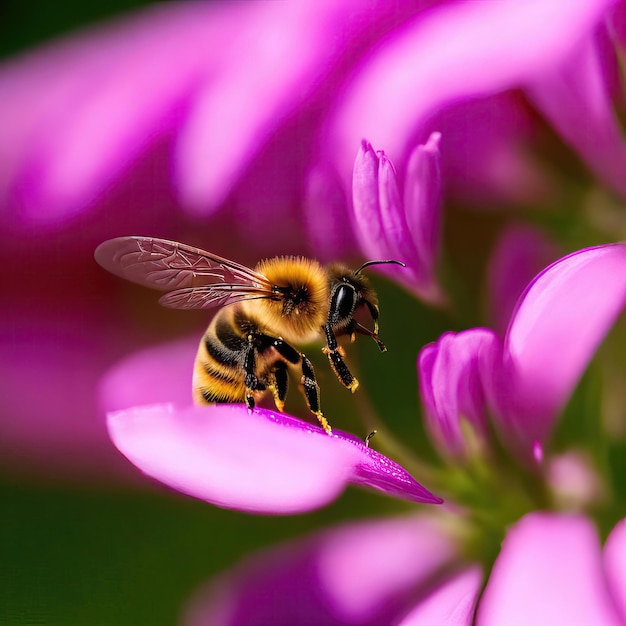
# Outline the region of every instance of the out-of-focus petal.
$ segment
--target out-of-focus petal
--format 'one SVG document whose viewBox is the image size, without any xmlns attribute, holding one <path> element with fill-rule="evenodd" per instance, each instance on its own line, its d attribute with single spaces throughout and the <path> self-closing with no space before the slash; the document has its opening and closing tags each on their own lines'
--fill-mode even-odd
<svg viewBox="0 0 626 626">
<path fill-rule="evenodd" d="M 536 513 L 525 517 L 510 530 L 504 542 L 479 605 L 477 620 L 478 626 L 514 626 L 566 624 L 581 624 L 624 625 L 615 611 L 614 605 L 605 585 L 599 540 L 591 522 L 584 517 Z"/>
<path fill-rule="evenodd" d="M 99 400 L 103 412 L 115 411 L 134 406 L 163 403 L 170 403 L 183 406 L 192 403 L 192 374 L 200 333 L 188 338 L 148 348 L 132 354 L 116 364 L 104 374 L 99 384 Z"/>
<path fill-rule="evenodd" d="M 398 626 L 418 626 L 427 625 L 448 626 L 471 626 L 478 597 L 481 588 L 482 574 L 479 567 L 473 567 L 446 581 L 433 591 L 405 618 L 400 622 Z"/>
<path fill-rule="evenodd" d="M 62 308 L 49 301 L 38 301 L 39 306 L 46 306 L 44 317 L 39 309 L 20 308 L 9 299 L 7 308 L 0 316 L 0 354 L 2 376 L 0 402 L 0 466 L 15 474 L 22 473 L 45 478 L 55 477 L 69 482 L 90 483 L 133 477 L 110 444 L 104 421 L 99 415 L 95 390 L 101 375 L 122 352 L 130 337 L 129 329 L 117 323 L 118 319 L 108 319 L 103 310 L 67 299 Z"/>
<path fill-rule="evenodd" d="M 305 178 L 305 184 L 303 204 L 304 225 L 316 257 L 323 262 L 337 261 L 339 255 L 356 249 L 354 227 L 348 212 L 348 200 L 342 184 L 336 172 L 326 163 L 320 163 L 310 169 Z"/>
<path fill-rule="evenodd" d="M 494 328 L 499 334 L 504 335 L 518 299 L 530 281 L 543 269 L 559 257 L 556 244 L 548 238 L 544 231 L 528 225 L 519 223 L 506 228 L 499 238 L 491 256 L 488 269 L 488 313 Z"/>
<path fill-rule="evenodd" d="M 619 243 L 580 250 L 559 260 L 540 273 L 530 284 L 520 299 L 505 338 L 499 396 L 500 408 L 507 426 L 522 445 L 545 439 L 598 346 L 621 312 L 626 301 L 626 244 Z"/>
<path fill-rule="evenodd" d="M 355 162 L 353 176 L 353 215 L 356 234 L 362 249 L 370 260 L 395 259 L 405 263 L 407 267 L 401 268 L 396 265 L 380 265 L 377 270 L 391 276 L 429 302 L 442 301 L 442 294 L 435 278 L 435 266 L 439 248 L 440 228 L 441 178 L 439 164 L 439 134 L 433 133 L 427 143 L 416 147 L 409 160 L 403 197 L 398 187 L 396 172 L 390 160 L 381 152 L 375 153 L 371 145 L 363 141 Z"/>
<path fill-rule="evenodd" d="M 440 501 L 410 477 L 405 470 L 350 436 L 339 433 L 329 436 L 320 428 L 283 414 L 261 409 L 249 412 L 244 405 L 216 405 L 205 407 L 176 408 L 169 404 L 134 408 L 108 414 L 109 434 L 119 450 L 142 471 L 180 491 L 223 507 L 258 512 L 286 514 L 310 510 L 324 505 L 339 495 L 349 482 L 369 485 L 388 493 L 415 501 L 435 503 Z"/>
<path fill-rule="evenodd" d="M 621 520 L 614 528 L 611 532 L 606 542 L 604 549 L 603 558 L 607 584 L 622 618 L 622 622 L 626 624 L 626 520 Z"/>
<path fill-rule="evenodd" d="M 442 153 L 442 171 L 446 194 L 464 206 L 468 205 L 477 211 L 493 210 L 500 211 L 505 207 L 521 207 L 553 201 L 558 190 L 544 163 L 538 163 L 532 152 L 532 143 L 537 137 L 539 126 L 536 117 L 524 99 L 516 92 L 508 91 L 487 96 L 460 100 L 436 109 L 427 119 L 416 133 L 419 138 L 434 130 L 439 131 L 445 139 L 445 149 Z"/>
<path fill-rule="evenodd" d="M 497 92 L 522 84 L 536 74 L 558 65 L 596 24 L 613 0 L 583 0 L 573 4 L 567 0 L 520 2 L 512 0 L 498 2 L 458 3 L 447 4 L 411 22 L 395 37 L 375 48 L 360 69 L 334 114 L 329 134 L 330 148 L 340 168 L 361 137 L 366 136 L 373 144 L 383 146 L 395 160 L 407 153 L 407 142 L 416 126 L 435 108 L 455 99 Z"/>
<path fill-rule="evenodd" d="M 466 420 L 479 438 L 487 435 L 487 422 L 486 399 L 484 389 L 484 377 L 491 374 L 492 365 L 500 356 L 501 345 L 494 333 L 486 329 L 473 329 L 456 334 L 447 332 L 438 341 L 423 348 L 418 359 L 418 368 L 421 395 L 424 405 L 427 429 L 444 454 L 464 458 L 468 452 L 461 421 Z"/>
<path fill-rule="evenodd" d="M 224 47 L 229 51 L 224 69 L 214 81 L 199 92 L 196 103 L 182 134 L 178 152 L 180 168 L 177 176 L 184 203 L 200 214 L 205 214 L 221 203 L 279 126 L 297 117 L 298 142 L 291 140 L 272 167 L 287 167 L 295 161 L 308 160 L 317 149 L 314 132 L 306 132 L 311 121 L 315 127 L 322 115 L 319 104 L 335 97 L 348 69 L 371 46 L 371 42 L 437 0 L 424 0 L 414 3 L 392 5 L 380 0 L 364 5 L 353 0 L 339 3 L 328 0 L 312 3 L 259 3 L 245 6 L 244 20 L 236 25 L 237 39 Z M 353 143 L 350 156 L 360 140 L 360 135 Z M 326 141 L 323 132 L 318 139 L 322 145 Z M 251 58 L 255 66 L 251 72 Z"/>
<path fill-rule="evenodd" d="M 183 622 L 188 626 L 260 626 L 266 624 L 317 624 L 328 626 L 351 624 L 366 626 L 397 623 L 408 608 L 430 593 L 433 576 L 452 563 L 457 553 L 456 543 L 440 524 L 425 517 L 407 517 L 350 524 L 298 542 L 293 542 L 249 557 L 233 570 L 198 591 L 190 604 Z"/>
<path fill-rule="evenodd" d="M 214 51 L 223 49 L 238 18 L 236 13 L 214 3 L 178 3 L 152 7 L 126 20 L 95 28 L 69 39 L 54 43 L 4 64 L 0 71 L 0 160 L 8 167 L 3 167 L 0 180 L 0 201 L 19 208 L 21 218 L 40 225 L 65 221 L 92 204 L 155 139 L 170 131 L 178 123 L 198 83 L 218 67 L 219 56 Z"/>
<path fill-rule="evenodd" d="M 611 66 L 615 61 L 602 58 L 615 52 L 607 45 L 602 46 L 598 33 L 591 34 L 558 67 L 534 77 L 527 89 L 532 101 L 566 142 L 573 148 L 598 178 L 622 196 L 626 196 L 626 181 L 624 175 L 626 167 L 626 145 L 620 125 L 613 110 L 607 65 Z"/>
</svg>

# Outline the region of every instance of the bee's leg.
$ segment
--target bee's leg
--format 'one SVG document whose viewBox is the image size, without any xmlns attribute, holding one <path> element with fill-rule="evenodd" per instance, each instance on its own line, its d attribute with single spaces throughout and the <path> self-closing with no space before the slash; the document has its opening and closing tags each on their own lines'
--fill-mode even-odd
<svg viewBox="0 0 626 626">
<path fill-rule="evenodd" d="M 314 369 L 311 363 L 307 357 L 296 350 L 280 337 L 273 340 L 272 345 L 283 358 L 288 362 L 292 364 L 302 363 L 302 375 L 301 382 L 303 386 L 305 398 L 309 409 L 317 418 L 326 433 L 332 434 L 332 430 L 328 422 L 324 416 L 320 408 L 320 390 L 315 375 Z M 285 384 L 285 394 L 286 392 L 286 382 Z"/>
<path fill-rule="evenodd" d="M 301 381 L 304 388 L 305 399 L 311 412 L 315 414 L 321 425 L 327 434 L 332 435 L 332 430 L 330 425 L 324 416 L 320 408 L 320 389 L 317 382 L 313 366 L 307 357 L 301 353 L 302 367 L 302 376 Z"/>
<path fill-rule="evenodd" d="M 333 370 L 340 381 L 344 386 L 354 393 L 359 386 L 359 382 L 352 374 L 348 368 L 343 358 L 344 354 L 342 348 L 338 345 L 337 340 L 329 323 L 324 328 L 327 341 L 327 346 L 322 350 L 327 355 Z"/>
<path fill-rule="evenodd" d="M 283 361 L 279 361 L 273 373 L 274 383 L 271 387 L 275 404 L 279 411 L 283 412 L 288 385 L 288 372 L 286 363 Z"/>
<path fill-rule="evenodd" d="M 266 385 L 257 378 L 256 373 L 256 349 L 252 335 L 248 336 L 248 344 L 245 352 L 243 365 L 245 373 L 246 401 L 249 410 L 253 410 L 255 403 L 253 392 L 256 391 L 262 391 L 266 389 Z"/>
<path fill-rule="evenodd" d="M 269 337 L 264 335 L 262 338 L 262 344 L 274 348 L 286 362 L 295 365 L 302 362 L 302 376 L 301 381 L 304 388 L 304 396 L 310 411 L 316 416 L 323 428 L 330 436 L 333 432 L 328 421 L 324 416 L 320 408 L 320 390 L 311 361 L 289 344 L 281 337 Z M 282 403 L 287 392 L 287 372 L 285 366 L 285 373 L 277 373 L 281 370 L 276 370 L 276 387 L 277 391 L 274 397 L 278 397 L 277 408 L 282 410 Z M 281 397 L 280 387 L 281 383 L 279 377 L 284 376 L 283 396 Z"/>
</svg>

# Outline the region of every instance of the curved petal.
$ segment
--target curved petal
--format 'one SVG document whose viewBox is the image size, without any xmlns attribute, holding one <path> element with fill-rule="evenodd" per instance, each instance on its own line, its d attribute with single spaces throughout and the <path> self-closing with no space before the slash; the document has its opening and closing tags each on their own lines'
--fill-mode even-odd
<svg viewBox="0 0 626 626">
<path fill-rule="evenodd" d="M 501 346 L 496 334 L 486 329 L 473 329 L 456 334 L 447 332 L 438 341 L 423 348 L 418 359 L 418 369 L 421 394 L 425 409 L 426 424 L 431 435 L 444 454 L 463 458 L 471 451 L 465 438 L 467 434 L 461 426 L 465 419 L 474 430 L 476 436 L 481 439 L 487 435 L 487 411 L 484 387 L 484 378 L 491 373 L 491 365 L 501 355 Z"/>
<path fill-rule="evenodd" d="M 439 147 L 439 133 L 433 133 L 426 144 L 417 146 L 408 161 L 404 199 L 398 187 L 397 176 L 393 165 L 382 151 L 376 153 L 370 144 L 363 140 L 355 162 L 353 174 L 353 216 L 356 234 L 362 249 L 369 259 L 395 259 L 405 263 L 407 267 L 401 268 L 395 265 L 381 265 L 377 269 L 403 284 L 429 302 L 442 302 L 443 296 L 435 278 L 435 266 L 439 248 L 440 225 L 441 184 Z"/>
<path fill-rule="evenodd" d="M 612 594 L 615 603 L 621 615 L 623 623 L 626 623 L 626 586 L 624 582 L 626 579 L 626 520 L 621 520 L 614 528 L 611 532 L 605 544 L 603 556 L 604 566 L 608 588 Z"/>
<path fill-rule="evenodd" d="M 287 514 L 309 510 L 325 505 L 339 495 L 349 482 L 369 485 L 388 493 L 415 501 L 433 503 L 442 502 L 420 485 L 403 469 L 350 436 L 340 434 L 326 435 L 322 429 L 283 414 L 261 409 L 249 412 L 244 405 L 215 405 L 204 407 L 176 408 L 168 404 L 134 408 L 108 414 L 109 433 L 117 448 L 142 471 L 180 491 L 223 507 L 256 512 Z"/>
<path fill-rule="evenodd" d="M 626 301 L 626 244 L 619 243 L 581 250 L 559 260 L 539 274 L 529 285 L 519 301 L 510 323 L 504 345 L 504 366 L 501 372 L 499 404 L 507 428 L 511 428 L 520 442 L 544 441 L 555 420 L 567 401 L 594 352 L 621 312 Z"/>
<path fill-rule="evenodd" d="M 477 626 L 526 626 L 530 624 L 585 624 L 622 625 L 606 587 L 602 567 L 599 539 L 591 522 L 584 517 L 537 513 L 525 517 L 509 531 L 493 569 L 478 609 Z"/>
<path fill-rule="evenodd" d="M 475 609 L 482 583 L 482 573 L 479 567 L 475 566 L 446 581 L 432 592 L 406 617 L 397 626 L 416 626 L 427 625 L 448 626 L 472 626 Z"/>
<path fill-rule="evenodd" d="M 226 46 L 230 53 L 226 70 L 221 72 L 217 81 L 200 92 L 189 121 L 181 136 L 178 153 L 180 166 L 178 176 L 185 204 L 200 214 L 206 214 L 222 201 L 279 125 L 294 116 L 298 117 L 298 136 L 311 117 L 318 122 L 320 116 L 319 103 L 334 98 L 348 68 L 376 39 L 416 13 L 433 0 L 392 6 L 379 1 L 365 5 L 353 0 L 340 3 L 323 0 L 319 2 L 268 3 L 246 6 L 246 12 L 254 13 L 253 18 L 237 25 L 237 45 Z M 292 162 L 296 143 L 298 159 L 315 147 L 306 141 L 290 141 L 282 156 L 285 167 Z M 360 136 L 352 145 L 351 152 L 358 143 Z"/>
<path fill-rule="evenodd" d="M 343 164 L 361 137 L 365 136 L 376 145 L 382 145 L 395 160 L 407 152 L 407 142 L 416 126 L 437 107 L 456 99 L 501 91 L 521 84 L 535 75 L 557 65 L 597 23 L 612 0 L 584 0 L 573 4 L 567 0 L 552 0 L 548 2 L 521 2 L 506 0 L 501 2 L 458 3 L 446 4 L 411 22 L 394 38 L 384 41 L 364 62 L 332 117 L 330 130 L 331 152 L 342 172 L 347 172 Z"/>
<path fill-rule="evenodd" d="M 458 553 L 456 543 L 436 521 L 423 517 L 407 517 L 345 525 L 316 536 L 270 549 L 249 557 L 235 568 L 199 590 L 192 599 L 183 622 L 188 626 L 250 626 L 266 624 L 322 624 L 326 626 L 357 624 L 364 626 L 397 623 L 400 616 L 411 606 L 429 593 L 434 576 L 452 563 Z"/>
<path fill-rule="evenodd" d="M 179 3 L 152 7 L 126 19 L 95 28 L 5 63 L 0 69 L 0 160 L 10 166 L 2 169 L 0 181 L 0 200 L 20 209 L 20 218 L 39 224 L 55 223 L 73 217 L 88 206 L 111 185 L 138 155 L 158 137 L 168 132 L 177 124 L 199 81 L 220 65 L 217 51 L 230 39 L 230 31 L 239 20 L 235 11 L 228 15 L 214 3 Z"/>
</svg>

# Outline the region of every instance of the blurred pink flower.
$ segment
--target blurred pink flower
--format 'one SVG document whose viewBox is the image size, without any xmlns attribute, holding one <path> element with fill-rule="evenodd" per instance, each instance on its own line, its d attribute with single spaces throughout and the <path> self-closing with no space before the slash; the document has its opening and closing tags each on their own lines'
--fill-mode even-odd
<svg viewBox="0 0 626 626">
<path fill-rule="evenodd" d="M 484 440 L 489 434 L 488 415 L 493 417 L 497 431 L 513 451 L 529 460 L 547 440 L 557 419 L 600 343 L 626 305 L 626 244 L 619 243 L 581 250 L 559 260 L 538 274 L 524 290 L 510 319 L 504 340 L 488 329 L 470 329 L 457 334 L 449 333 L 422 349 L 418 362 L 421 392 L 428 426 L 441 451 L 462 457 L 467 452 L 463 420 L 471 425 L 480 439 Z"/>
<path fill-rule="evenodd" d="M 138 167 L 147 160 L 162 180 L 155 201 L 182 209 L 188 216 L 206 218 L 222 209 L 235 219 L 239 237 L 264 232 L 274 246 L 295 228 L 304 234 L 303 226 L 320 207 L 303 202 L 308 174 L 330 155 L 344 192 L 349 191 L 352 156 L 363 137 L 384 148 L 403 173 L 414 144 L 427 140 L 431 123 L 455 129 L 446 173 L 480 178 L 483 197 L 491 186 L 500 195 L 508 187 L 512 198 L 529 186 L 541 187 L 540 167 L 530 164 L 528 107 L 510 94 L 521 89 L 602 181 L 622 192 L 621 165 L 626 157 L 611 103 L 617 89 L 615 43 L 621 44 L 623 12 L 612 0 L 530 2 L 475 3 L 426 0 L 416 3 L 324 2 L 276 3 L 183 2 L 153 7 L 7 61 L 0 69 L 0 143 L 4 167 L 0 179 L 0 204 L 7 209 L 7 224 L 21 232 L 34 225 L 55 229 L 87 212 L 102 216 L 107 196 L 137 179 Z M 345 209 L 335 223 L 344 227 L 344 245 L 354 246 Z M 459 126 L 464 104 L 478 125 Z M 494 98 L 489 116 L 476 102 Z M 318 175 L 334 180 L 333 168 L 325 167 Z M 321 255 L 336 256 L 332 249 L 323 248 Z M 143 171 L 146 184 L 151 172 Z"/>
<path fill-rule="evenodd" d="M 464 538 L 454 526 L 427 515 L 348 524 L 305 539 L 247 557 L 237 567 L 198 590 L 186 608 L 183 623 L 189 626 L 259 626 L 263 624 L 299 624 L 379 626 L 439 625 L 444 624 L 487 626 L 516 625 L 590 624 L 622 626 L 626 623 L 626 598 L 623 581 L 626 565 L 626 519 L 616 524 L 603 549 L 591 522 L 578 514 L 529 513 L 509 529 L 487 580 L 487 566 L 464 556 Z"/>
</svg>

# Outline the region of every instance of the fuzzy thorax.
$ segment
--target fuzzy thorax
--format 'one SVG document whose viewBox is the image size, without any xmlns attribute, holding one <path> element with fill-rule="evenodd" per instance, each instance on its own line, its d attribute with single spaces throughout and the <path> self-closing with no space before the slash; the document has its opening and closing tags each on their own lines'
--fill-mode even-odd
<svg viewBox="0 0 626 626">
<path fill-rule="evenodd" d="M 278 257 L 261 261 L 254 269 L 265 276 L 276 287 L 277 299 L 261 299 L 244 303 L 253 313 L 261 325 L 290 342 L 305 343 L 319 337 L 321 330 L 327 319 L 329 302 L 328 276 L 326 270 L 316 261 L 300 257 Z"/>
</svg>

